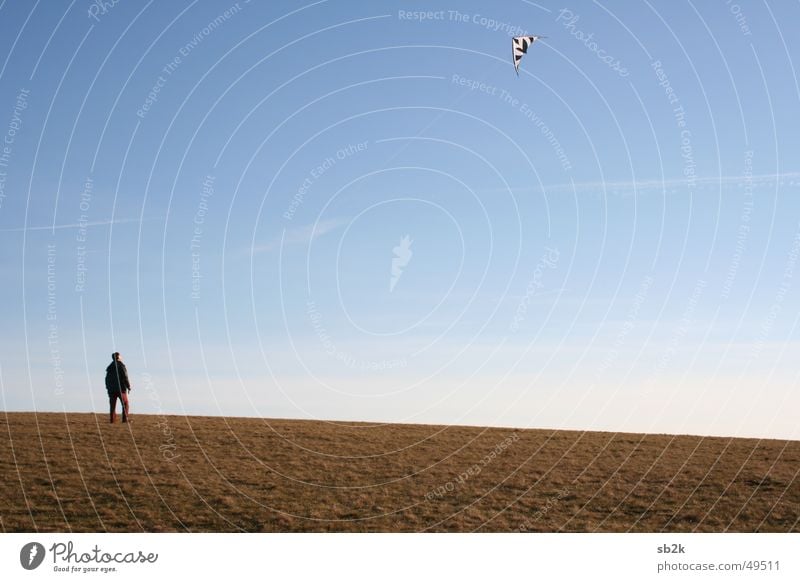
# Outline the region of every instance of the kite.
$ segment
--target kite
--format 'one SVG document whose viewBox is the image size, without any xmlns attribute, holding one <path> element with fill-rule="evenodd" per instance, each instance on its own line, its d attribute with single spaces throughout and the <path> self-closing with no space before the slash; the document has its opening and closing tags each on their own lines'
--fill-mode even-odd
<svg viewBox="0 0 800 582">
<path fill-rule="evenodd" d="M 518 76 L 520 62 L 523 55 L 526 54 L 528 49 L 535 41 L 546 37 L 535 35 L 532 36 L 518 36 L 512 38 L 512 45 L 513 63 Z"/>
</svg>

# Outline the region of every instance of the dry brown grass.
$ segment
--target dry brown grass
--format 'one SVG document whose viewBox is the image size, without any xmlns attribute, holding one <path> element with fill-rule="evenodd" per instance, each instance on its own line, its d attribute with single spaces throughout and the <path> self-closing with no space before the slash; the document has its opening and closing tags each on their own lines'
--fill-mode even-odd
<svg viewBox="0 0 800 582">
<path fill-rule="evenodd" d="M 800 530 L 800 441 L 790 441 L 458 427 L 229 418 L 134 416 L 131 425 L 107 424 L 105 416 L 90 414 L 0 413 L 0 531 L 214 531 L 590 531 L 696 531 L 787 532 Z M 485 457 L 501 444 L 493 459 Z"/>
</svg>

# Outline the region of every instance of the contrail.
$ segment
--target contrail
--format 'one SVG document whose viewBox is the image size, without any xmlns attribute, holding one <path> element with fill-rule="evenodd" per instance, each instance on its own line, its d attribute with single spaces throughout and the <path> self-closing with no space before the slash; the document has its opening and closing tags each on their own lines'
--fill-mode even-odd
<svg viewBox="0 0 800 582">
<path fill-rule="evenodd" d="M 163 216 L 139 219 L 135 218 L 119 219 L 100 221 L 94 221 L 82 223 L 71 223 L 58 225 L 42 226 L 33 226 L 10 228 L 0 229 L 0 232 L 24 232 L 48 230 L 72 229 L 75 228 L 84 228 L 96 226 L 105 226 L 117 224 L 135 223 L 151 221 L 163 220 Z"/>
</svg>

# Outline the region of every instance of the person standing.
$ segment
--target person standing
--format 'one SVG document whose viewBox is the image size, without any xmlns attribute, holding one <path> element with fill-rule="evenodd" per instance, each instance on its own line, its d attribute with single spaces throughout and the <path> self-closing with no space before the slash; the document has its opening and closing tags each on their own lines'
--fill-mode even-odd
<svg viewBox="0 0 800 582">
<path fill-rule="evenodd" d="M 119 352 L 112 353 L 112 362 L 106 369 L 106 376 L 105 381 L 110 403 L 110 422 L 114 424 L 116 417 L 116 409 L 117 399 L 121 400 L 122 410 L 122 423 L 128 422 L 128 411 L 129 407 L 128 394 L 131 388 L 126 368 Z"/>
</svg>

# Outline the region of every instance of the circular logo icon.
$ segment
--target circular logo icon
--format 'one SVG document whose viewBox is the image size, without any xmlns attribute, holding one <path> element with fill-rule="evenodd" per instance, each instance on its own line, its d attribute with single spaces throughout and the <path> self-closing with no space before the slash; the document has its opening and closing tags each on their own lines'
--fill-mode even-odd
<svg viewBox="0 0 800 582">
<path fill-rule="evenodd" d="M 45 549 L 43 545 L 37 542 L 31 542 L 24 545 L 20 552 L 20 562 L 23 568 L 27 570 L 33 570 L 40 566 L 45 557 Z"/>
</svg>

